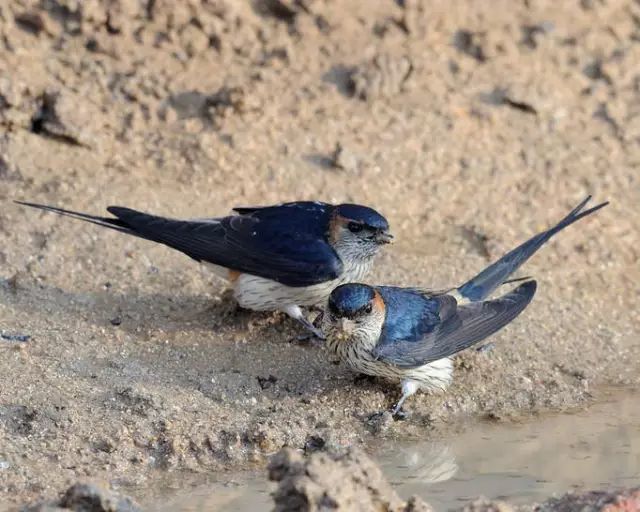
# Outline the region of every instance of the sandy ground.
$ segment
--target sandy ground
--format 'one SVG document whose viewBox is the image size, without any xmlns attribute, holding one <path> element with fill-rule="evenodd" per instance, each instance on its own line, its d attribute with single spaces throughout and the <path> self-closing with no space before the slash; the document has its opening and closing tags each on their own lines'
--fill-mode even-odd
<svg viewBox="0 0 640 512">
<path fill-rule="evenodd" d="M 430 436 L 469 415 L 504 419 L 583 404 L 603 385 L 637 385 L 640 373 L 638 329 L 640 170 L 640 6 L 634 1 L 461 1 L 456 2 L 328 1 L 148 1 L 3 0 L 0 5 L 0 325 L 4 335 L 29 335 L 29 342 L 0 340 L 0 504 L 53 496 L 79 477 L 91 476 L 131 485 L 147 483 L 167 470 L 207 471 L 264 465 L 265 457 L 285 445 L 301 447 L 315 436 L 329 445 L 367 444 L 374 436 Z M 371 282 L 439 287 L 459 283 L 530 235 L 557 220 L 589 192 L 612 205 L 553 240 L 523 271 L 539 279 L 538 294 L 526 313 L 497 336 L 492 351 L 466 353 L 457 358 L 456 383 L 445 395 L 416 397 L 408 404 L 414 415 L 406 422 L 373 424 L 366 418 L 398 397 L 396 388 L 381 382 L 360 382 L 316 347 L 289 343 L 300 329 L 285 317 L 236 311 L 224 284 L 191 260 L 169 249 L 14 205 L 12 199 L 34 200 L 97 213 L 114 203 L 174 216 L 198 217 L 224 214 L 233 206 L 306 199 L 362 202 L 385 213 L 399 242 L 381 256 Z"/>
</svg>

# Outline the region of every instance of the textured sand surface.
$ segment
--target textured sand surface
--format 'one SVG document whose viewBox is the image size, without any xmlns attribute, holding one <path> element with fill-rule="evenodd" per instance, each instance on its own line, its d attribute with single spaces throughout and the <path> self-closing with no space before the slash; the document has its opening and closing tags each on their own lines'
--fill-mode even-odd
<svg viewBox="0 0 640 512">
<path fill-rule="evenodd" d="M 636 1 L 404 1 L 404 8 L 389 0 L 309 1 L 52 1 L 0 1 L 0 331 L 32 337 L 25 343 L 0 339 L 0 504 L 52 496 L 79 477 L 90 476 L 132 485 L 150 482 L 166 470 L 211 471 L 258 465 L 284 445 L 301 448 L 314 435 L 330 445 L 364 445 L 375 436 L 432 436 L 470 415 L 500 419 L 575 406 L 592 399 L 600 385 L 638 384 L 640 372 L 639 346 L 640 250 L 640 7 Z M 588 193 L 612 205 L 553 239 L 522 271 L 539 279 L 538 295 L 524 314 L 495 337 L 493 351 L 468 352 L 456 358 L 456 384 L 444 395 L 411 398 L 412 418 L 402 423 L 370 423 L 368 416 L 397 399 L 397 388 L 382 382 L 358 381 L 317 347 L 289 343 L 300 329 L 284 316 L 237 312 L 224 284 L 193 261 L 166 248 L 12 204 L 13 198 L 37 201 L 99 214 L 112 203 L 178 217 L 225 215 L 231 207 L 303 199 L 362 202 L 385 213 L 398 241 L 380 257 L 370 282 L 441 287 L 462 282 L 509 249 L 559 219 Z"/>
</svg>

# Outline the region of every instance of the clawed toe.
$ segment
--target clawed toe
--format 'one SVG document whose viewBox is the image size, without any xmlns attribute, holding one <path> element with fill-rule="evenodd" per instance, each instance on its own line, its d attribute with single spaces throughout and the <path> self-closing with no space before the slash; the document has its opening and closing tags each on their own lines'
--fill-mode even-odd
<svg viewBox="0 0 640 512">
<path fill-rule="evenodd" d="M 325 338 L 321 332 L 316 332 L 310 331 L 296 336 L 295 336 L 289 340 L 290 343 L 307 344 L 315 344 L 320 345 L 324 342 Z"/>
<path fill-rule="evenodd" d="M 395 406 L 388 410 L 383 410 L 370 414 L 367 418 L 367 422 L 374 422 L 378 421 L 387 414 L 390 414 L 394 421 L 404 421 L 410 417 L 410 413 L 406 411 L 400 407 Z"/>
<path fill-rule="evenodd" d="M 295 336 L 288 341 L 291 343 L 295 343 L 303 345 L 310 344 L 321 344 L 323 340 L 313 333 L 307 333 Z"/>
<path fill-rule="evenodd" d="M 371 414 L 367 417 L 367 422 L 372 423 L 380 420 L 384 415 L 387 411 L 383 410 L 379 411 L 378 411 Z"/>
<path fill-rule="evenodd" d="M 394 408 L 391 412 L 393 419 L 397 421 L 403 421 L 409 418 L 410 417 L 410 413 L 401 408 L 398 409 Z"/>
</svg>

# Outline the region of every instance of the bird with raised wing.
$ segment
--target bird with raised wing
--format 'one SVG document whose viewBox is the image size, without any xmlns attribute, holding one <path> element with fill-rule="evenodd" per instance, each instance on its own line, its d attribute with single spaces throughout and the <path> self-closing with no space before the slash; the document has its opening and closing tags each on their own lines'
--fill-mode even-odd
<svg viewBox="0 0 640 512">
<path fill-rule="evenodd" d="M 402 416 L 402 406 L 406 399 L 421 389 L 428 391 L 445 390 L 452 381 L 452 365 L 450 357 L 488 337 L 515 319 L 531 301 L 537 289 L 536 281 L 528 279 L 511 291 L 493 300 L 485 300 L 495 289 L 508 282 L 509 277 L 545 243 L 558 232 L 582 218 L 594 213 L 609 203 L 603 203 L 584 211 L 589 196 L 555 226 L 533 237 L 495 262 L 460 287 L 436 292 L 419 289 L 349 283 L 337 287 L 331 294 L 322 321 L 322 328 L 327 340 L 327 348 L 355 371 L 401 382 L 402 396 L 392 409 L 393 417 Z"/>
<path fill-rule="evenodd" d="M 293 202 L 272 206 L 234 208 L 235 214 L 226 217 L 190 220 L 179 220 L 149 214 L 123 207 L 111 206 L 106 209 L 113 217 L 96 216 L 46 205 L 17 201 L 19 204 L 75 218 L 171 247 L 200 262 L 208 264 L 232 283 L 235 297 L 241 307 L 261 311 L 277 310 L 285 312 L 317 336 L 322 336 L 321 332 L 306 319 L 300 307 L 322 304 L 334 288 L 341 284 L 363 279 L 369 270 L 380 247 L 392 241 L 387 220 L 374 209 L 356 204 L 333 204 L 307 201 Z"/>
</svg>

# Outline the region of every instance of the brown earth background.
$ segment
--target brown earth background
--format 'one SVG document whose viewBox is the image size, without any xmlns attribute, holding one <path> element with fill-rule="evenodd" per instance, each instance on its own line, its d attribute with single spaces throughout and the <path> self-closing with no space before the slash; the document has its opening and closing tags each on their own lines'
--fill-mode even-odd
<svg viewBox="0 0 640 512">
<path fill-rule="evenodd" d="M 527 1 L 255 0 L 110 0 L 0 0 L 0 331 L 31 336 L 28 342 L 0 339 L 0 504 L 53 496 L 78 478 L 91 476 L 130 486 L 147 485 L 168 470 L 205 472 L 264 466 L 266 457 L 285 445 L 301 448 L 311 439 L 320 438 L 329 446 L 368 445 L 380 438 L 431 437 L 458 426 L 463 418 L 488 417 L 498 421 L 582 405 L 597 397 L 600 386 L 638 384 L 640 269 L 640 3 L 629 0 Z M 494 350 L 465 353 L 456 358 L 456 383 L 445 395 L 418 395 L 407 404 L 414 414 L 405 423 L 374 423 L 367 417 L 396 399 L 397 388 L 382 382 L 359 382 L 318 347 L 289 342 L 301 331 L 283 315 L 237 312 L 224 284 L 196 263 L 169 249 L 13 204 L 12 199 L 32 200 L 99 214 L 112 203 L 172 216 L 197 217 L 224 215 L 233 207 L 303 199 L 361 202 L 385 213 L 398 241 L 380 257 L 370 282 L 441 287 L 462 282 L 507 250 L 557 220 L 589 193 L 611 205 L 552 240 L 522 271 L 540 281 L 537 296 L 523 316 L 493 338 Z"/>
</svg>

